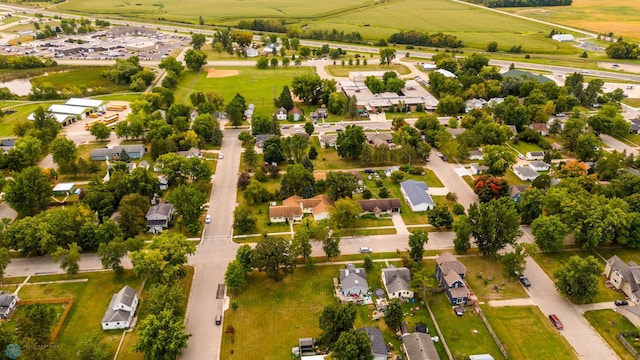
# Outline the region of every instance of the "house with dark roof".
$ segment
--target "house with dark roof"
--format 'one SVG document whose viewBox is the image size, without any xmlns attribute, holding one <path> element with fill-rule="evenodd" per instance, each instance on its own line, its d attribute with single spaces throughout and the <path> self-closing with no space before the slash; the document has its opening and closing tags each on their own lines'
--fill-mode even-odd
<svg viewBox="0 0 640 360">
<path fill-rule="evenodd" d="M 402 337 L 403 347 L 407 360 L 441 360 L 429 334 L 419 332 L 415 332 Z"/>
<path fill-rule="evenodd" d="M 356 330 L 358 332 L 363 332 L 367 334 L 370 340 L 371 345 L 371 349 L 373 356 L 373 360 L 386 360 L 388 356 L 388 350 L 384 338 L 380 329 L 372 327 L 364 327 Z"/>
<path fill-rule="evenodd" d="M 545 155 L 543 151 L 535 151 L 531 152 L 527 152 L 525 155 L 525 157 L 529 160 L 543 160 Z"/>
<path fill-rule="evenodd" d="M 514 167 L 513 170 L 514 174 L 519 178 L 524 181 L 532 181 L 536 179 L 540 174 L 539 173 L 528 166 L 517 166 L 519 167 Z"/>
<path fill-rule="evenodd" d="M 465 281 L 466 271 L 466 267 L 451 254 L 449 252 L 445 252 L 436 258 L 436 263 L 435 274 L 442 288 L 444 288 L 446 294 L 452 305 L 465 304 L 470 296 L 470 292 Z"/>
<path fill-rule="evenodd" d="M 19 300 L 16 294 L 12 294 L 0 293 L 0 319 L 8 319 L 13 311 L 16 307 Z"/>
<path fill-rule="evenodd" d="M 393 266 L 389 266 L 388 268 L 382 269 L 381 276 L 383 284 L 390 299 L 397 298 L 406 301 L 410 300 L 414 295 L 410 285 L 411 279 L 411 275 L 408 268 L 402 267 L 397 268 Z"/>
<path fill-rule="evenodd" d="M 125 285 L 118 293 L 114 294 L 104 315 L 102 321 L 102 326 L 103 330 L 122 329 L 130 328 L 139 300 L 137 293 L 132 287 Z"/>
<path fill-rule="evenodd" d="M 380 146 L 385 146 L 391 148 L 394 146 L 393 142 L 393 138 L 391 133 L 380 133 L 376 132 L 374 133 L 366 133 L 366 142 L 370 145 L 375 147 Z"/>
<path fill-rule="evenodd" d="M 394 198 L 389 198 L 385 199 L 370 199 L 357 201 L 363 210 L 361 215 L 370 214 L 374 214 L 377 218 L 381 215 L 390 215 L 394 213 L 400 213 L 401 204 L 400 199 Z"/>
<path fill-rule="evenodd" d="M 105 148 L 93 149 L 91 152 L 91 160 L 96 161 L 118 159 L 120 155 L 123 150 L 128 154 L 130 159 L 140 159 L 144 155 L 145 151 L 144 145 L 126 145 L 124 146 L 115 146 L 112 148 Z"/>
<path fill-rule="evenodd" d="M 515 77 L 516 78 L 522 78 L 526 79 L 531 78 L 535 80 L 539 83 L 544 83 L 554 81 L 542 75 L 537 75 L 530 72 L 516 69 L 512 69 L 502 74 L 503 78 Z"/>
<path fill-rule="evenodd" d="M 265 143 L 270 139 L 276 136 L 277 135 L 271 134 L 259 134 L 255 136 L 255 145 L 259 148 L 264 148 Z"/>
<path fill-rule="evenodd" d="M 638 302 L 640 298 L 640 266 L 632 261 L 626 263 L 616 255 L 614 255 L 606 261 L 604 274 L 610 284 L 617 290 L 621 291 L 629 297 L 633 302 Z"/>
<path fill-rule="evenodd" d="M 9 151 L 15 147 L 15 145 L 17 138 L 7 138 L 5 139 L 0 139 L 0 148 L 3 152 L 6 155 Z"/>
<path fill-rule="evenodd" d="M 161 232 L 169 227 L 169 224 L 175 212 L 174 206 L 170 203 L 166 202 L 151 206 L 145 216 L 147 226 L 150 232 L 156 234 Z"/>
<path fill-rule="evenodd" d="M 434 203 L 431 197 L 427 192 L 428 188 L 426 182 L 420 182 L 410 179 L 400 183 L 400 189 L 404 199 L 407 203 L 413 212 L 426 211 L 434 208 Z"/>
<path fill-rule="evenodd" d="M 276 119 L 281 121 L 286 120 L 287 120 L 287 111 L 284 107 L 280 107 L 275 114 Z"/>
<path fill-rule="evenodd" d="M 339 269 L 339 276 L 342 294 L 342 295 L 347 296 L 359 296 L 367 294 L 369 290 L 368 281 L 367 283 L 365 269 L 363 268 L 357 268 L 352 264 L 350 263 L 346 265 L 345 269 Z"/>
<path fill-rule="evenodd" d="M 200 158 L 202 158 L 202 154 L 200 150 L 200 149 L 193 147 L 186 151 L 177 151 L 176 154 L 177 156 L 187 158 L 187 159 L 195 157 Z"/>
<path fill-rule="evenodd" d="M 638 134 L 640 131 L 640 118 L 636 118 L 631 120 L 630 129 L 630 133 L 634 134 Z"/>
</svg>

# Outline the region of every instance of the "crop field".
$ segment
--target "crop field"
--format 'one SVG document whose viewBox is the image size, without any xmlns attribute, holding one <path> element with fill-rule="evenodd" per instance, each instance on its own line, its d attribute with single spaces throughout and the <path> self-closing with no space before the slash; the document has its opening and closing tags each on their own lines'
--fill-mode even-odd
<svg viewBox="0 0 640 360">
<path fill-rule="evenodd" d="M 606 33 L 613 32 L 616 37 L 621 36 L 625 38 L 632 38 L 636 40 L 640 40 L 640 21 L 638 15 L 640 12 L 640 2 L 636 0 L 610 0 L 606 1 L 596 0 L 573 0 L 573 4 L 568 7 L 520 8 L 501 9 L 521 15 L 538 19 L 592 31 L 598 33 Z"/>
<path fill-rule="evenodd" d="M 526 52 L 576 52 L 570 45 L 557 43 L 546 37 L 551 32 L 551 27 L 447 0 L 367 0 L 327 1 L 279 0 L 249 0 L 240 2 L 231 0 L 188 0 L 184 1 L 168 0 L 161 2 L 150 0 L 105 2 L 100 0 L 70 0 L 55 7 L 61 10 L 79 13 L 91 13 L 93 17 L 102 14 L 120 17 L 124 15 L 153 20 L 167 20 L 184 21 L 197 24 L 200 14 L 207 25 L 236 25 L 240 20 L 257 18 L 284 19 L 289 24 L 307 25 L 312 29 L 336 29 L 346 32 L 359 31 L 365 39 L 372 40 L 388 37 L 392 33 L 402 30 L 415 30 L 451 33 L 462 39 L 469 47 L 484 48 L 489 41 L 497 40 L 501 49 L 507 49 L 514 45 L 522 45 Z"/>
</svg>

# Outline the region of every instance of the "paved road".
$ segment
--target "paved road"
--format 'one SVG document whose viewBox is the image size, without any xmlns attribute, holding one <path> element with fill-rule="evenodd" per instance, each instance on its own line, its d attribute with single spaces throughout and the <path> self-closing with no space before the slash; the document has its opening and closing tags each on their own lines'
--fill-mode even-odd
<svg viewBox="0 0 640 360">
<path fill-rule="evenodd" d="M 465 181 L 458 175 L 454 169 L 454 167 L 459 166 L 454 164 L 442 161 L 436 154 L 436 150 L 435 149 L 431 151 L 430 161 L 427 167 L 433 170 L 434 172 L 445 186 L 458 195 L 458 202 L 467 208 L 473 203 L 479 202 L 477 196 Z"/>
<path fill-rule="evenodd" d="M 636 156 L 638 155 L 638 151 L 637 147 L 633 147 L 628 144 L 614 138 L 608 135 L 600 134 L 600 138 L 605 145 L 609 148 L 616 150 L 620 152 L 626 151 L 627 154 L 633 154 Z"/>
</svg>

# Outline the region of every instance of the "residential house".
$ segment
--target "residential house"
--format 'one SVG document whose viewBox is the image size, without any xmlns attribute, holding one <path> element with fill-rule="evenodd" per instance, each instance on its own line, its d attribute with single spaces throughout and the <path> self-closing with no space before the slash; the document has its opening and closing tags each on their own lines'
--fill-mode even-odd
<svg viewBox="0 0 640 360">
<path fill-rule="evenodd" d="M 403 347 L 407 360 L 441 360 L 429 334 L 419 332 L 415 332 L 402 337 Z"/>
<path fill-rule="evenodd" d="M 543 151 L 535 151 L 531 152 L 527 152 L 524 156 L 528 159 L 526 160 L 543 160 L 545 155 Z"/>
<path fill-rule="evenodd" d="M 534 79 L 540 84 L 554 81 L 544 76 L 535 74 L 531 72 L 526 71 L 517 69 L 510 69 L 510 70 L 502 74 L 503 78 L 509 78 L 511 77 L 519 79 L 525 78 L 526 79 Z"/>
<path fill-rule="evenodd" d="M 404 267 L 397 268 L 391 265 L 387 268 L 383 269 L 381 275 L 383 284 L 390 299 L 398 298 L 404 301 L 408 301 L 413 298 L 414 293 L 411 289 L 410 283 L 411 279 L 411 275 L 409 269 Z"/>
<path fill-rule="evenodd" d="M 394 198 L 390 198 L 386 199 L 373 199 L 363 200 L 357 201 L 363 210 L 362 215 L 367 214 L 374 214 L 377 218 L 381 215 L 389 215 L 400 212 L 401 204 L 400 199 Z"/>
<path fill-rule="evenodd" d="M 105 148 L 93 149 L 91 152 L 91 160 L 95 161 L 110 160 L 118 160 L 123 150 L 127 153 L 130 159 L 141 159 L 145 152 L 145 148 L 144 145 L 126 145 L 124 146 L 115 146 L 112 148 Z"/>
<path fill-rule="evenodd" d="M 300 356 L 305 357 L 305 356 L 314 355 L 316 354 L 313 338 L 299 338 L 299 350 Z"/>
<path fill-rule="evenodd" d="M 177 150 L 176 155 L 180 157 L 184 157 L 188 159 L 193 157 L 202 158 L 202 154 L 200 150 L 200 149 L 193 147 L 186 151 L 178 151 Z"/>
<path fill-rule="evenodd" d="M 387 360 L 388 354 L 387 346 L 381 331 L 379 328 L 370 327 L 366 326 L 367 327 L 360 328 L 355 331 L 360 332 L 365 332 L 369 337 L 371 345 L 371 349 L 373 356 L 373 360 Z"/>
<path fill-rule="evenodd" d="M 442 288 L 444 288 L 446 294 L 452 305 L 461 304 L 465 304 L 470 296 L 470 292 L 465 282 L 466 271 L 466 267 L 451 254 L 449 252 L 445 252 L 436 258 L 436 264 L 435 273 Z"/>
<path fill-rule="evenodd" d="M 630 133 L 634 134 L 638 134 L 640 131 L 640 117 L 631 120 Z"/>
<path fill-rule="evenodd" d="M 155 234 L 159 233 L 168 228 L 170 222 L 175 212 L 174 206 L 170 203 L 167 202 L 153 205 L 152 205 L 147 212 L 145 216 L 146 224 L 149 229 L 149 231 Z"/>
<path fill-rule="evenodd" d="M 381 133 L 375 132 L 377 133 L 366 133 L 366 140 L 368 144 L 375 147 L 380 146 L 387 146 L 391 149 L 394 145 L 393 142 L 393 138 L 391 133 Z"/>
<path fill-rule="evenodd" d="M 329 113 L 327 108 L 317 108 L 315 112 L 317 115 L 319 119 L 321 119 L 319 118 L 325 119 L 329 117 Z"/>
<path fill-rule="evenodd" d="M 614 255 L 606 261 L 604 275 L 616 290 L 622 291 L 626 295 L 634 302 L 638 302 L 640 299 L 640 266 L 632 261 L 625 263 L 618 256 Z"/>
<path fill-rule="evenodd" d="M 169 186 L 169 182 L 168 178 L 164 175 L 160 175 L 158 178 L 159 182 L 158 184 L 158 188 L 161 190 L 167 190 Z"/>
<path fill-rule="evenodd" d="M 275 115 L 276 119 L 281 121 L 283 120 L 287 120 L 287 111 L 284 107 L 280 107 L 277 111 Z"/>
<path fill-rule="evenodd" d="M 549 132 L 548 128 L 546 123 L 533 123 L 528 126 L 531 128 L 531 129 L 537 132 L 541 135 L 543 136 L 547 136 Z"/>
<path fill-rule="evenodd" d="M 528 166 L 517 166 L 513 168 L 514 175 L 515 174 L 519 178 L 524 181 L 532 181 L 536 179 L 540 174 L 539 173 Z"/>
<path fill-rule="evenodd" d="M 248 57 L 257 57 L 259 54 L 258 50 L 250 47 L 249 47 L 245 49 L 245 55 Z"/>
<path fill-rule="evenodd" d="M 19 299 L 15 294 L 0 293 L 0 319 L 8 319 L 13 311 L 16 307 Z"/>
<path fill-rule="evenodd" d="M 287 205 L 282 205 L 280 206 L 269 206 L 269 215 L 271 223 L 298 223 L 302 220 L 303 216 L 302 207 L 294 205 L 293 206 Z"/>
<path fill-rule="evenodd" d="M 451 134 L 453 138 L 457 138 L 458 136 L 467 131 L 467 129 L 465 128 L 454 128 L 446 127 L 446 131 L 450 133 Z"/>
<path fill-rule="evenodd" d="M 339 276 L 342 293 L 345 296 L 359 296 L 367 294 L 369 290 L 368 281 L 367 283 L 365 269 L 363 268 L 357 268 L 352 264 L 350 263 L 346 265 L 345 269 L 339 269 Z"/>
<path fill-rule="evenodd" d="M 481 109 L 488 103 L 486 100 L 482 99 L 470 99 L 466 101 L 465 102 L 465 113 L 467 113 L 475 109 Z"/>
<path fill-rule="evenodd" d="M 482 149 L 476 149 L 474 150 L 470 150 L 469 153 L 469 160 L 482 160 L 484 155 L 483 154 L 481 150 Z"/>
<path fill-rule="evenodd" d="M 555 142 L 551 144 L 551 148 L 558 151 L 562 151 L 563 149 L 563 147 L 557 143 Z"/>
<path fill-rule="evenodd" d="M 321 194 L 311 198 L 305 199 L 297 195 L 292 196 L 284 200 L 283 201 L 283 205 L 290 206 L 297 206 L 301 207 L 303 214 L 311 214 L 316 221 L 317 221 L 329 218 L 329 209 L 333 206 L 333 202 L 327 195 Z"/>
<path fill-rule="evenodd" d="M 550 169 L 550 165 L 543 161 L 532 161 L 529 163 L 529 167 L 530 167 L 534 170 L 539 172 L 540 171 L 547 171 Z"/>
<path fill-rule="evenodd" d="M 295 106 L 290 110 L 288 111 L 288 115 L 289 113 L 292 117 L 293 121 L 297 121 L 302 120 L 303 116 L 303 113 L 301 109 L 296 106 Z"/>
<path fill-rule="evenodd" d="M 529 187 L 526 185 L 511 185 L 510 188 L 510 197 L 516 202 L 520 202 L 521 200 L 521 194 Z"/>
<path fill-rule="evenodd" d="M 148 170 L 150 168 L 150 164 L 145 160 L 142 160 L 138 165 L 138 167 L 142 168 L 146 170 Z"/>
<path fill-rule="evenodd" d="M 326 181 L 327 179 L 327 173 L 325 172 L 315 172 L 314 174 L 313 172 L 314 180 L 317 181 Z"/>
<path fill-rule="evenodd" d="M 259 148 L 264 148 L 265 143 L 270 139 L 276 136 L 277 135 L 271 134 L 259 134 L 255 136 L 255 145 Z"/>
<path fill-rule="evenodd" d="M 103 330 L 121 329 L 125 329 L 129 328 L 133 319 L 139 300 L 137 293 L 132 287 L 125 285 L 118 293 L 114 294 L 104 315 L 102 321 L 102 326 Z"/>
<path fill-rule="evenodd" d="M 514 138 L 518 133 L 516 126 L 512 125 L 506 125 L 506 127 L 510 130 L 512 134 L 511 138 Z"/>
<path fill-rule="evenodd" d="M 438 69 L 434 71 L 437 73 L 439 73 L 443 75 L 448 78 L 457 78 L 457 76 L 453 73 L 447 70 L 443 69 Z"/>
<path fill-rule="evenodd" d="M 434 203 L 431 197 L 427 192 L 428 188 L 426 183 L 413 180 L 407 180 L 400 183 L 400 189 L 404 199 L 413 212 L 425 211 L 434 208 Z"/>
<path fill-rule="evenodd" d="M 9 152 L 9 151 L 15 147 L 15 143 L 17 139 L 18 138 L 8 138 L 4 139 L 0 139 L 0 148 L 6 156 Z"/>
<path fill-rule="evenodd" d="M 472 163 L 470 167 L 471 173 L 474 175 L 481 175 L 487 173 L 489 169 L 489 167 L 485 165 L 480 165 L 477 163 Z"/>
</svg>

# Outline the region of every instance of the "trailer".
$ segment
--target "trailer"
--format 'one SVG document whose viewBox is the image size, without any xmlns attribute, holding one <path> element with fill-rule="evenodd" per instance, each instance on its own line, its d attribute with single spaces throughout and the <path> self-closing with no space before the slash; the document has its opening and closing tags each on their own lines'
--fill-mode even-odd
<svg viewBox="0 0 640 360">
<path fill-rule="evenodd" d="M 126 109 L 127 107 L 127 105 L 120 105 L 112 104 L 107 107 L 107 110 L 112 111 L 122 111 Z"/>
<path fill-rule="evenodd" d="M 101 120 L 99 119 L 90 119 L 85 126 L 85 130 L 91 130 L 92 127 L 97 124 L 101 122 Z"/>
<path fill-rule="evenodd" d="M 103 122 L 106 124 L 110 124 L 115 122 L 118 121 L 119 117 L 119 114 L 113 114 L 104 117 Z"/>
</svg>

